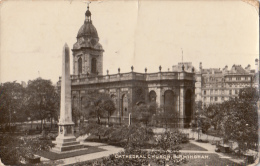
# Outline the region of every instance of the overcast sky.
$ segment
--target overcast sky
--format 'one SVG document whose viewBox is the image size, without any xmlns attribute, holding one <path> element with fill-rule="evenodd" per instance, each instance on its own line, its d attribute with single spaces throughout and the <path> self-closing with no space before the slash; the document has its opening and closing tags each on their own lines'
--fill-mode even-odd
<svg viewBox="0 0 260 166">
<path fill-rule="evenodd" d="M 254 6 L 242 1 L 107 1 L 103 2 L 92 2 L 90 5 L 90 10 L 92 14 L 92 21 L 98 32 L 100 42 L 104 49 L 103 74 L 108 68 L 110 74 L 116 73 L 119 66 L 122 72 L 127 72 L 131 71 L 131 66 L 134 65 L 134 71 L 143 72 L 146 66 L 149 72 L 157 72 L 160 64 L 163 71 L 171 70 L 172 66 L 182 61 L 182 53 L 181 49 L 183 49 L 183 62 L 191 62 L 197 69 L 201 61 L 204 68 L 222 68 L 227 64 L 229 68 L 234 64 L 240 64 L 244 67 L 250 64 L 254 70 L 254 59 L 259 57 L 259 25 L 258 12 Z M 53 83 L 56 83 L 61 75 L 61 59 L 63 45 L 67 42 L 71 50 L 76 40 L 76 36 L 80 27 L 83 26 L 87 4 L 80 1 L 5 1 L 1 3 L 1 19 L 0 32 L 1 38 L 0 67 L 0 82 L 12 81 L 17 80 L 18 82 L 31 80 L 40 76 L 45 79 L 51 79 Z"/>
</svg>

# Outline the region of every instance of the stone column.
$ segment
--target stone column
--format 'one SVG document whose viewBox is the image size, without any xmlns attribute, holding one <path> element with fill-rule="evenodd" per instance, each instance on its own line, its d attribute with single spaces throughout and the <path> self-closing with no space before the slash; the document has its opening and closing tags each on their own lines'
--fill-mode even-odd
<svg viewBox="0 0 260 166">
<path fill-rule="evenodd" d="M 181 84 L 180 88 L 179 101 L 180 102 L 179 105 L 180 103 L 179 108 L 180 108 L 179 111 L 180 120 L 179 122 L 180 128 L 183 128 L 184 126 L 184 118 L 185 110 L 185 106 L 184 102 L 185 102 L 184 96 L 185 98 L 184 92 L 184 88 Z"/>
<path fill-rule="evenodd" d="M 62 71 L 61 90 L 61 94 L 60 111 L 60 115 L 59 124 L 58 122 L 59 127 L 58 136 L 54 142 L 56 145 L 53 149 L 53 151 L 55 151 L 59 152 L 73 150 L 78 149 L 83 147 L 83 145 L 81 145 L 76 141 L 76 137 L 74 135 L 74 124 L 72 120 L 71 96 L 71 89 L 70 68 L 70 61 L 69 48 L 67 44 L 65 44 L 63 49 L 62 60 Z"/>
<path fill-rule="evenodd" d="M 60 110 L 60 114 L 59 125 L 69 124 L 70 125 L 74 125 L 73 121 L 72 120 L 71 101 L 71 89 L 70 70 L 70 61 L 69 52 L 69 48 L 66 43 L 63 49 L 62 64 L 62 71 L 61 90 L 61 97 Z"/>
</svg>

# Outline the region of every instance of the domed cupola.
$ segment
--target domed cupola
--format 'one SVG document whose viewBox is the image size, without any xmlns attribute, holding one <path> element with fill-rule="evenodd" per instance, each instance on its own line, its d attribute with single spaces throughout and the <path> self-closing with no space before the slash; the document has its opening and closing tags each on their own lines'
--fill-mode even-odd
<svg viewBox="0 0 260 166">
<path fill-rule="evenodd" d="M 87 48 L 91 48 L 101 50 L 103 50 L 102 46 L 98 43 L 99 41 L 99 39 L 98 34 L 96 29 L 92 23 L 91 17 L 91 13 L 88 5 L 85 15 L 86 19 L 85 19 L 84 23 L 79 30 L 77 36 L 77 42 L 73 45 L 73 49 L 79 49 L 83 47 Z"/>
<path fill-rule="evenodd" d="M 79 30 L 77 36 L 77 38 L 87 36 L 85 37 L 89 37 L 98 38 L 98 34 L 96 29 L 93 25 L 92 22 L 88 22 L 86 20 Z"/>
</svg>

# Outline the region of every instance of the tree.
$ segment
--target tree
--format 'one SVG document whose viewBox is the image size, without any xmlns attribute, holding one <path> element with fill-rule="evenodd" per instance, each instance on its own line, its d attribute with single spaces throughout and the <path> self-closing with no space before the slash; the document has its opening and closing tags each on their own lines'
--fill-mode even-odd
<svg viewBox="0 0 260 166">
<path fill-rule="evenodd" d="M 212 124 L 224 132 L 224 141 L 232 140 L 237 142 L 240 151 L 244 152 L 258 144 L 258 123 L 257 104 L 259 97 L 258 91 L 254 88 L 248 87 L 250 88 L 245 88 L 240 90 L 238 97 L 232 99 L 219 104 L 210 105 L 207 109 L 205 115 L 211 119 Z"/>
<path fill-rule="evenodd" d="M 175 110 L 173 106 L 160 106 L 162 107 L 158 108 L 158 111 L 155 117 L 155 119 L 161 123 L 164 123 L 165 125 L 166 131 L 167 129 L 169 124 L 177 124 L 179 122 L 177 117 L 179 116 L 178 112 L 176 111 Z"/>
<path fill-rule="evenodd" d="M 199 119 L 201 120 L 201 127 L 202 133 L 207 133 L 207 132 L 211 125 L 210 119 L 208 118 Z"/>
<path fill-rule="evenodd" d="M 114 112 L 116 110 L 115 105 L 111 98 L 108 94 L 104 93 L 100 93 L 96 91 L 89 91 L 84 97 L 83 106 L 81 111 L 80 114 L 90 119 L 95 118 L 97 119 L 97 123 L 100 124 L 100 123 L 101 118 L 107 118 L 109 123 L 109 118 Z"/>
<path fill-rule="evenodd" d="M 183 143 L 182 142 L 182 138 L 181 133 L 177 130 L 173 130 L 175 131 L 165 131 L 163 134 L 159 135 L 156 139 L 157 144 L 157 148 L 158 148 L 164 152 L 166 155 L 169 150 L 170 153 L 175 152 L 176 152 L 181 149 L 180 148 L 179 144 Z"/>
<path fill-rule="evenodd" d="M 143 123 L 147 126 L 148 123 L 151 122 L 153 116 L 154 114 L 155 116 L 157 107 L 156 103 L 152 102 L 147 104 L 143 103 L 139 103 L 141 104 L 135 106 L 132 113 L 133 113 L 133 118 L 137 121 Z"/>
<path fill-rule="evenodd" d="M 223 119 L 223 126 L 225 133 L 225 139 L 228 140 L 235 140 L 238 144 L 239 150 L 243 152 L 244 152 L 251 148 L 255 147 L 256 144 L 258 144 L 258 121 L 257 106 L 257 102 L 259 99 L 258 91 L 254 88 L 246 88 L 241 90 L 239 94 L 239 97 L 231 100 L 229 102 L 225 103 L 225 116 Z"/>
<path fill-rule="evenodd" d="M 101 107 L 103 107 L 101 108 L 107 112 L 108 123 L 109 125 L 109 118 L 116 109 L 115 106 L 114 102 L 109 98 L 105 100 L 104 100 Z"/>
<path fill-rule="evenodd" d="M 55 91 L 55 89 L 50 80 L 46 80 L 39 78 L 36 79 L 28 82 L 27 93 L 28 96 L 27 107 L 30 112 L 31 119 L 40 120 L 41 120 L 41 126 L 43 130 L 43 120 L 49 117 L 57 117 L 57 113 L 59 109 L 59 107 L 57 104 L 59 100 L 59 96 L 58 95 Z"/>
<path fill-rule="evenodd" d="M 18 165 L 21 158 L 31 158 L 34 156 L 35 152 L 44 150 L 45 151 L 49 150 L 54 145 L 48 140 L 40 140 L 39 137 L 30 138 L 17 136 L 4 135 L 0 135 L 0 157 L 3 163 L 7 164 L 7 165 L 11 164 L 12 165 Z"/>
<path fill-rule="evenodd" d="M 2 125 L 8 123 L 10 128 L 12 122 L 22 121 L 26 119 L 27 118 L 24 113 L 25 93 L 24 94 L 25 89 L 24 89 L 21 84 L 17 83 L 15 81 L 13 82 L 7 82 L 3 84 L 0 85 L 1 91 L 1 97 L 0 104 L 1 102 L 0 113 L 0 122 Z"/>
<path fill-rule="evenodd" d="M 99 93 L 96 91 L 89 91 L 84 97 L 84 99 L 82 105 L 82 109 L 77 111 L 77 116 L 82 116 L 88 118 L 89 122 L 88 126 L 84 127 L 84 125 L 80 132 L 82 134 L 80 135 L 89 134 L 95 135 L 98 136 L 100 140 L 102 136 L 108 136 L 108 134 L 112 128 L 102 126 L 101 123 L 101 118 L 107 118 L 109 124 L 109 117 L 113 114 L 116 109 L 114 103 L 108 94 L 103 93 Z M 96 123 L 93 123 L 92 119 L 96 119 Z M 73 110 L 77 110 L 77 107 L 76 109 Z"/>
</svg>

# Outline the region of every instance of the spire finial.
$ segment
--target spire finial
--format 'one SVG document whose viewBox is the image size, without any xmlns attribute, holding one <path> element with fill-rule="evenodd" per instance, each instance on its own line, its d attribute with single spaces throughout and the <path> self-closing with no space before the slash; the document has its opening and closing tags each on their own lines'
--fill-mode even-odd
<svg viewBox="0 0 260 166">
<path fill-rule="evenodd" d="M 89 4 L 92 2 L 87 2 L 87 10 L 89 10 Z"/>
<path fill-rule="evenodd" d="M 91 22 L 91 12 L 89 10 L 89 4 L 92 3 L 88 1 L 84 1 L 84 3 L 87 3 L 87 10 L 85 14 L 86 18 L 87 23 L 88 22 Z"/>
</svg>

